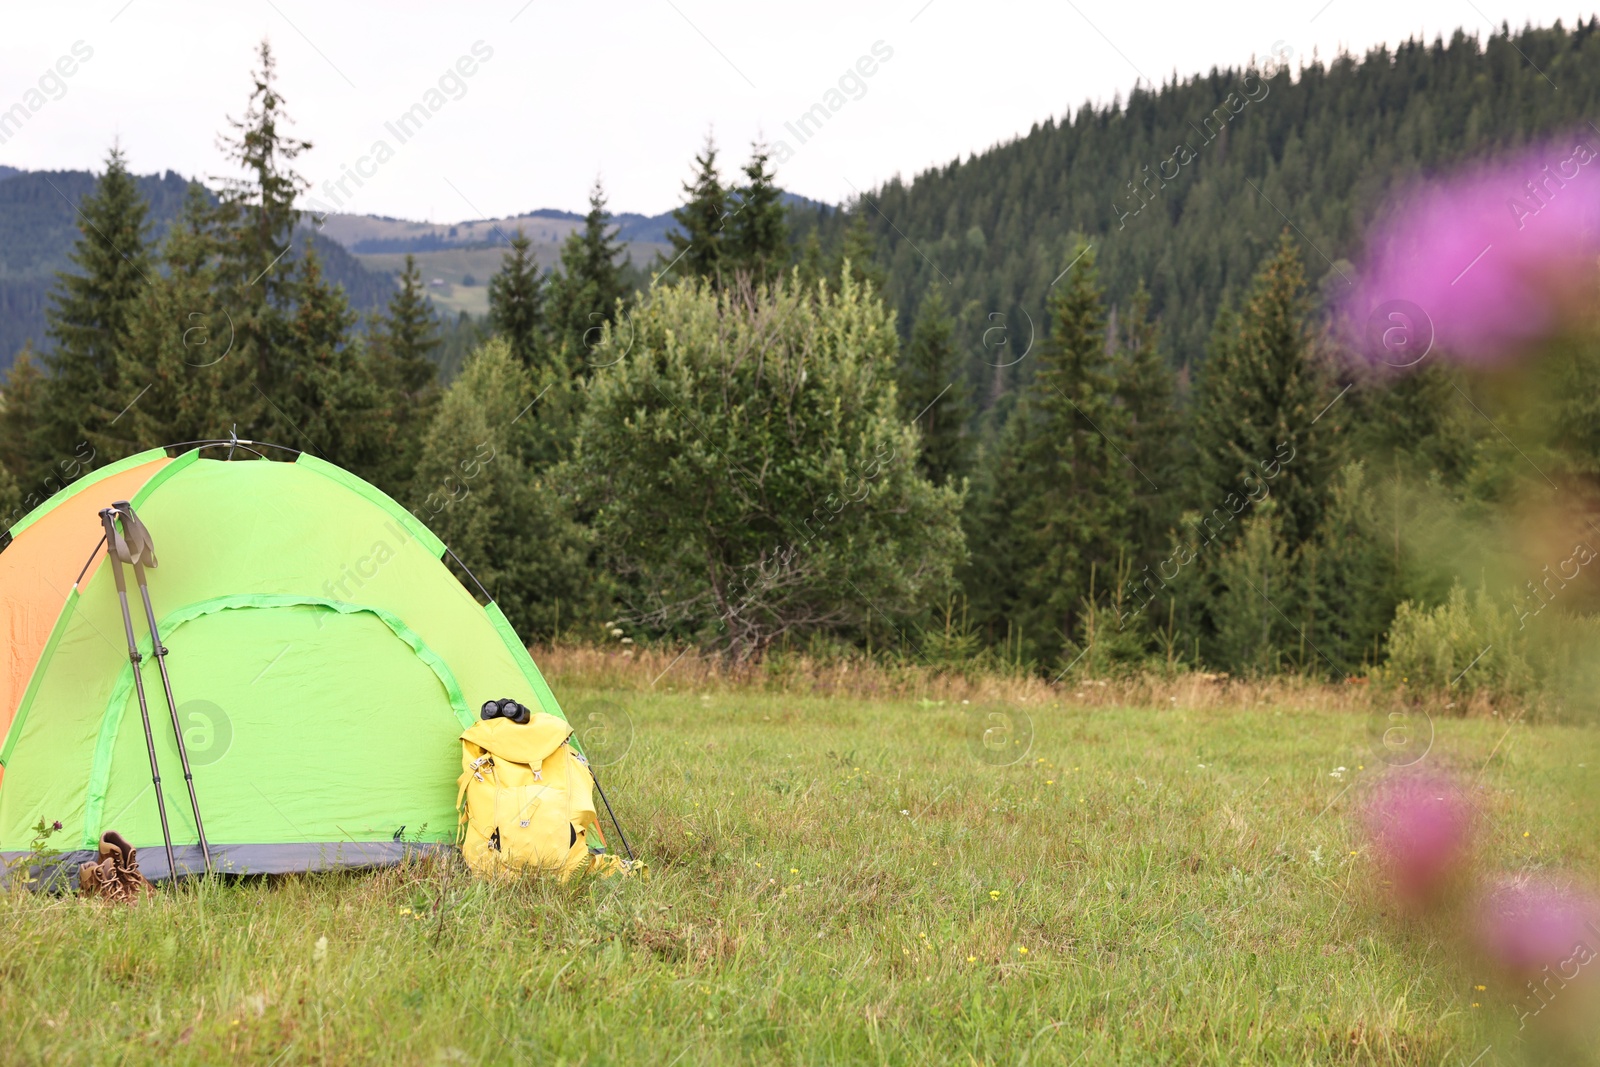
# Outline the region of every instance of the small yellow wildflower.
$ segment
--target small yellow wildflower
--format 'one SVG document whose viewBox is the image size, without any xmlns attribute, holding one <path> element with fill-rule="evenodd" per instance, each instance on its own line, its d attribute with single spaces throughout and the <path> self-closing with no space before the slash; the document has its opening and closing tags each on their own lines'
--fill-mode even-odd
<svg viewBox="0 0 1600 1067">
<path fill-rule="evenodd" d="M 1000 892 L 997 890 L 990 890 L 989 894 L 991 898 L 997 900 L 1000 896 Z"/>
<path fill-rule="evenodd" d="M 1048 785 L 1053 785 L 1055 780 L 1051 779 L 1053 780 L 1047 780 L 1045 784 Z"/>
<path fill-rule="evenodd" d="M 969 955 L 967 958 L 967 962 L 971 963 L 976 961 L 976 957 Z"/>
<path fill-rule="evenodd" d="M 925 932 L 919 932 L 919 938 L 924 939 L 928 938 Z"/>
<path fill-rule="evenodd" d="M 1029 950 L 1025 947 L 1019 946 L 1017 950 L 1020 955 L 1027 955 Z"/>
<path fill-rule="evenodd" d="M 798 868 L 791 867 L 790 872 L 792 874 L 799 874 Z"/>
<path fill-rule="evenodd" d="M 1487 986 L 1480 984 L 1474 986 L 1474 990 L 1479 991 L 1485 991 Z"/>
</svg>

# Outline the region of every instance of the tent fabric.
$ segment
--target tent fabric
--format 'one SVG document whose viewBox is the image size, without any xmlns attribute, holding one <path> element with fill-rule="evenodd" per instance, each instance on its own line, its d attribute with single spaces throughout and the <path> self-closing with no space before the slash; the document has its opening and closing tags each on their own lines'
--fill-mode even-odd
<svg viewBox="0 0 1600 1067">
<path fill-rule="evenodd" d="M 147 874 L 166 875 L 155 793 L 113 576 L 101 565 L 73 591 L 71 581 L 99 535 L 98 509 L 128 498 L 153 539 L 160 565 L 146 573 L 212 856 L 231 870 L 261 873 L 397 861 L 408 849 L 447 847 L 455 835 L 458 736 L 484 700 L 512 696 L 564 720 L 559 704 L 498 606 L 482 607 L 442 563 L 443 543 L 382 491 L 321 460 L 302 455 L 294 462 L 205 459 L 196 451 L 153 465 L 147 462 L 138 488 L 110 479 L 77 490 L 73 507 L 54 509 L 95 530 L 69 577 L 0 751 L 0 858 L 24 855 L 39 821 L 64 824 L 63 847 L 90 851 L 102 832 L 115 829 L 136 845 Z M 198 868 L 198 840 L 161 680 L 136 590 L 130 589 L 165 806 L 180 867 Z M 0 555 L 0 564 L 47 529 L 41 518 Z"/>
<path fill-rule="evenodd" d="M 84 475 L 32 511 L 11 528 L 13 541 L 0 555 L 0 735 L 8 729 L 32 674 L 79 573 L 90 562 L 87 582 L 104 555 L 93 551 L 103 533 L 97 512 L 115 500 L 128 499 L 169 461 L 164 451 L 153 449 Z"/>
</svg>

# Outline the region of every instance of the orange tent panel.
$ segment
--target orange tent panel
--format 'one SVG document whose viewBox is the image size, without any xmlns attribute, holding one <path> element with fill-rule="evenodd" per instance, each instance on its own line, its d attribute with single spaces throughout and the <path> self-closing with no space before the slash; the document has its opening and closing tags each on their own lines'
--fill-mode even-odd
<svg viewBox="0 0 1600 1067">
<path fill-rule="evenodd" d="M 105 468 L 69 486 L 35 513 L 0 556 L 0 739 L 8 730 L 37 663 L 74 584 L 103 534 L 98 512 L 115 501 L 129 499 L 170 460 L 163 455 L 121 469 Z M 86 584 L 104 558 L 101 551 L 83 578 Z"/>
</svg>

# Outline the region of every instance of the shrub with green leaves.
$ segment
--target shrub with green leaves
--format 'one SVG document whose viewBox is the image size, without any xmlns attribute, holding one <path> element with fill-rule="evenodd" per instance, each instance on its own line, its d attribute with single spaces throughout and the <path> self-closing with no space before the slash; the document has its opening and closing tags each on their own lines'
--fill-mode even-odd
<svg viewBox="0 0 1600 1067">
<path fill-rule="evenodd" d="M 1531 638 L 1535 631 L 1521 625 L 1509 602 L 1493 596 L 1485 585 L 1471 594 L 1458 582 L 1453 585 L 1445 602 L 1430 608 L 1408 601 L 1399 605 L 1391 627 L 1385 680 L 1420 688 L 1453 689 L 1463 692 L 1487 691 L 1523 697 L 1538 688 L 1539 676 L 1531 660 L 1537 658 Z"/>
<path fill-rule="evenodd" d="M 958 523 L 960 490 L 932 485 L 916 470 L 919 435 L 898 413 L 894 376 L 897 341 L 892 318 L 872 292 L 846 276 L 839 289 L 802 286 L 796 274 L 756 292 L 718 292 L 701 282 L 654 289 L 621 330 L 632 330 L 633 344 L 625 358 L 593 375 L 573 461 L 563 479 L 577 491 L 610 572 L 622 581 L 625 618 L 653 633 L 695 638 L 746 659 L 784 636 L 869 633 L 892 638 L 902 621 L 944 600 L 965 549 Z"/>
</svg>

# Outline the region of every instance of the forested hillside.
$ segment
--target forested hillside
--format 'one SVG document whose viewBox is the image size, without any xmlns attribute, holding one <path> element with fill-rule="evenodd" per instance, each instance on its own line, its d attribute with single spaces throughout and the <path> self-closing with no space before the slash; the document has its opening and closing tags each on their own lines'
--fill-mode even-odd
<svg viewBox="0 0 1600 1067">
<path fill-rule="evenodd" d="M 265 44 L 241 138 L 223 143 L 246 178 L 212 195 L 190 186 L 175 225 L 115 152 L 82 204 L 68 270 L 51 296 L 51 344 L 13 369 L 0 410 L 0 502 L 18 517 L 84 469 L 156 445 L 240 435 L 314 453 L 357 473 L 402 502 L 453 548 L 524 635 L 701 646 L 744 664 L 795 646 L 822 655 L 886 655 L 945 667 L 1064 675 L 1196 669 L 1363 679 L 1523 694 L 1576 683 L 1579 641 L 1600 637 L 1593 534 L 1600 529 L 1600 321 L 1592 321 L 1595 249 L 1545 228 L 1544 247 L 1571 268 L 1550 293 L 1585 293 L 1578 314 L 1546 308 L 1507 358 L 1538 370 L 1487 375 L 1447 352 L 1378 367 L 1329 326 L 1332 303 L 1356 290 L 1366 227 L 1415 178 L 1449 186 L 1451 168 L 1480 155 L 1539 171 L 1520 146 L 1600 134 L 1579 121 L 1600 90 L 1598 22 L 1477 41 L 1467 38 L 1286 69 L 1215 72 L 1052 124 L 986 154 L 868 194 L 844 212 L 792 202 L 762 144 L 731 166 L 710 137 L 695 156 L 652 280 L 637 278 L 600 182 L 548 271 L 531 236 L 517 231 L 487 272 L 483 321 L 437 319 L 415 253 L 399 253 L 400 285 L 361 329 L 362 293 L 337 274 L 342 248 L 306 248 L 295 160 L 309 145 L 279 135 L 284 106 Z M 1556 609 L 1550 565 L 1509 556 L 1505 532 L 1531 514 L 1561 573 Z M 1512 300 L 1497 316 L 1522 317 L 1534 288 L 1505 260 L 1484 299 Z M 1565 201 L 1600 206 L 1591 185 Z"/>
<path fill-rule="evenodd" d="M 44 347 L 48 294 L 56 281 L 56 272 L 70 269 L 69 255 L 80 232 L 79 206 L 95 189 L 96 175 L 84 171 L 23 172 L 0 179 L 0 376 L 8 369 L 17 352 L 30 340 L 36 348 Z M 326 274 L 345 289 L 352 305 L 361 310 L 377 308 L 393 293 L 393 281 L 388 275 L 371 272 L 337 243 L 312 234 Z M 148 239 L 159 244 L 182 208 L 190 181 L 170 171 L 134 178 L 141 197 L 148 203 Z"/>
<path fill-rule="evenodd" d="M 1112 304 L 1124 307 L 1143 280 L 1178 366 L 1201 359 L 1213 320 L 1225 298 L 1241 299 L 1249 278 L 1287 224 L 1299 235 L 1313 284 L 1319 291 L 1345 288 L 1363 228 L 1397 184 L 1465 158 L 1504 150 L 1559 130 L 1600 137 L 1587 123 L 1600 113 L 1600 34 L 1593 18 L 1570 31 L 1560 26 L 1480 39 L 1464 35 L 1327 60 L 1299 57 L 1285 64 L 1270 56 L 1265 70 L 1229 68 L 1140 89 L 1106 107 L 1083 105 L 999 147 L 870 191 L 858 212 L 876 240 L 887 275 L 887 294 L 905 332 L 924 293 L 939 287 L 956 318 L 969 372 L 984 397 L 1031 368 L 993 369 L 983 363 L 985 333 L 1004 316 L 1013 335 L 1028 330 L 1019 308 L 1043 331 L 1044 293 L 1073 257 L 1079 235 L 1093 244 Z M 812 218 L 829 246 L 840 243 L 850 216 L 826 212 Z M 1009 360 L 988 352 L 989 364 Z"/>
</svg>

